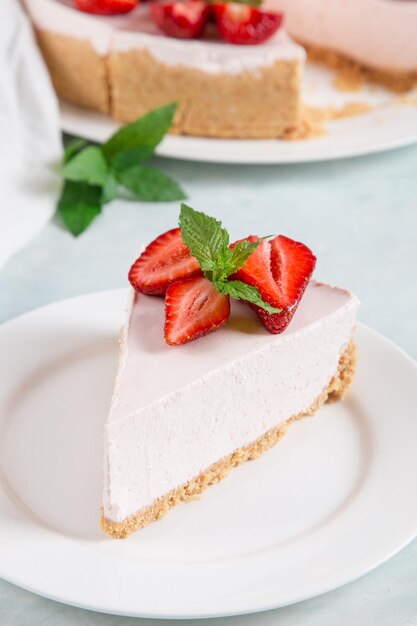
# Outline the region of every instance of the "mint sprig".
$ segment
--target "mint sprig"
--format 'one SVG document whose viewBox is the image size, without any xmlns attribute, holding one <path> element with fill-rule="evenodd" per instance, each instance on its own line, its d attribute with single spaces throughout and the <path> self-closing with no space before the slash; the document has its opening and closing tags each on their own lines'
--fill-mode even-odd
<svg viewBox="0 0 417 626">
<path fill-rule="evenodd" d="M 157 202 L 167 202 L 184 199 L 185 195 L 179 184 L 166 174 L 143 163 L 152 156 L 155 149 L 171 126 L 176 109 L 176 103 L 172 103 L 154 110 L 120 129 L 102 145 L 88 145 L 84 139 L 77 139 L 65 148 L 64 161 L 61 172 L 65 181 L 60 199 L 57 205 L 57 212 L 66 228 L 75 236 L 80 235 L 101 212 L 103 204 L 110 202 L 118 196 L 120 186 L 126 188 L 134 197 L 144 201 Z"/>
<path fill-rule="evenodd" d="M 239 280 L 229 280 L 230 276 L 237 272 L 246 262 L 251 255 L 265 238 L 252 242 L 245 240 L 236 243 L 234 247 L 230 249 L 230 236 L 219 221 L 182 203 L 179 220 L 179 224 L 181 231 L 182 240 L 199 263 L 204 275 L 213 282 L 217 290 L 224 295 L 229 295 L 235 299 L 243 299 L 263 308 L 269 313 L 280 313 L 281 309 L 276 308 L 264 301 L 258 289 Z"/>
</svg>

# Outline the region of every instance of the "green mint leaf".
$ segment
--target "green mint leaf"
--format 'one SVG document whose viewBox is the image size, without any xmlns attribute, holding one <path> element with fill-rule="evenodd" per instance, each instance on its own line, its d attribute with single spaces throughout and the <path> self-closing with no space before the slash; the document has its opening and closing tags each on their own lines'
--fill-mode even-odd
<svg viewBox="0 0 417 626">
<path fill-rule="evenodd" d="M 112 159 L 111 164 L 112 169 L 117 172 L 121 172 L 126 170 L 148 159 L 152 156 L 154 149 L 148 146 L 142 146 L 142 147 L 127 149 L 120 152 Z"/>
<path fill-rule="evenodd" d="M 186 197 L 180 186 L 169 176 L 158 170 L 146 165 L 137 165 L 122 172 L 117 172 L 117 177 L 120 183 L 135 194 L 141 200 L 157 202 L 167 202 L 184 199 Z"/>
<path fill-rule="evenodd" d="M 183 243 L 189 248 L 192 255 L 196 257 L 203 271 L 208 272 L 212 272 L 222 266 L 222 258 L 228 254 L 229 236 L 226 230 L 222 226 L 221 222 L 201 212 L 197 212 L 182 202 L 179 221 Z M 221 279 L 221 277 L 215 277 Z"/>
<path fill-rule="evenodd" d="M 87 145 L 87 141 L 83 139 L 79 138 L 72 141 L 65 146 L 64 151 L 64 163 L 67 163 Z"/>
<path fill-rule="evenodd" d="M 228 276 L 238 271 L 245 264 L 247 260 L 260 244 L 264 238 L 254 242 L 250 242 L 246 240 L 241 241 L 235 244 L 227 261 L 227 276 Z"/>
<path fill-rule="evenodd" d="M 265 309 L 269 314 L 281 313 L 282 309 L 273 307 L 262 299 L 262 297 L 258 289 L 243 282 L 238 280 L 234 280 L 221 283 L 216 283 L 216 287 L 222 294 L 229 295 L 235 299 L 242 299 Z"/>
<path fill-rule="evenodd" d="M 102 188 L 101 203 L 108 203 L 115 199 L 118 195 L 118 182 L 111 170 L 108 174 L 107 179 L 105 183 Z"/>
<path fill-rule="evenodd" d="M 102 147 L 103 153 L 107 161 L 119 169 L 121 169 L 118 160 L 122 158 L 122 152 L 141 149 L 142 159 L 149 157 L 168 131 L 172 124 L 177 105 L 176 103 L 171 103 L 152 111 L 133 122 L 123 127 L 114 134 Z M 132 163 L 130 160 L 129 164 L 131 167 Z"/>
<path fill-rule="evenodd" d="M 271 235 L 259 238 L 256 242 L 250 242 L 247 240 L 243 240 L 235 244 L 232 250 L 229 250 L 230 254 L 225 260 L 225 273 L 227 277 L 236 272 L 243 266 L 251 255 L 264 240 L 268 239 Z"/>
<path fill-rule="evenodd" d="M 76 181 L 65 181 L 64 187 L 57 208 L 57 212 L 66 228 L 75 236 L 80 235 L 101 212 L 101 201 L 102 189 L 100 186 L 90 185 L 84 182 Z"/>
<path fill-rule="evenodd" d="M 95 146 L 88 146 L 76 154 L 62 169 L 62 175 L 66 180 L 81 181 L 94 185 L 103 186 L 106 184 L 108 173 L 108 167 L 100 148 Z"/>
</svg>

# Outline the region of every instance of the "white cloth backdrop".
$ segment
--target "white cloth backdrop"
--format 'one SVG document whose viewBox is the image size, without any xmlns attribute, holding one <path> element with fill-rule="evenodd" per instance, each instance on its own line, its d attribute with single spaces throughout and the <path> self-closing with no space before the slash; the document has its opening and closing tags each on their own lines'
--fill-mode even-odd
<svg viewBox="0 0 417 626">
<path fill-rule="evenodd" d="M 62 153 L 58 105 L 44 64 L 36 45 L 29 22 L 19 2 L 15 0 L 0 0 L 0 233 L 0 268 L 20 248 L 41 229 L 54 213 L 60 182 L 53 168 L 59 161 Z"/>
</svg>

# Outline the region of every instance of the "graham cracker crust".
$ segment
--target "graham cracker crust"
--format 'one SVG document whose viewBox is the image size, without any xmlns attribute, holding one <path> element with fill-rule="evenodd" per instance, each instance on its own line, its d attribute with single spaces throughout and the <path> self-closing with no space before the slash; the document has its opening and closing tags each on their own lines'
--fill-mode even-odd
<svg viewBox="0 0 417 626">
<path fill-rule="evenodd" d="M 133 50 L 126 52 L 112 52 L 108 58 L 108 70 L 111 89 L 112 115 L 120 122 L 130 122 L 150 110 L 171 101 L 178 101 L 178 107 L 171 133 L 209 137 L 238 138 L 272 138 L 283 137 L 292 129 L 298 127 L 301 113 L 301 65 L 299 61 L 279 61 L 252 71 L 245 71 L 238 74 L 213 74 L 183 65 L 171 66 L 158 61 L 146 50 Z"/>
<path fill-rule="evenodd" d="M 381 70 L 368 67 L 338 52 L 301 42 L 301 45 L 306 49 L 308 56 L 308 60 L 319 63 L 337 72 L 333 82 L 335 87 L 344 92 L 349 92 L 358 91 L 365 83 L 370 82 L 376 83 L 384 87 L 393 92 L 399 93 L 403 93 L 417 88 L 417 68 L 409 72 L 396 72 L 388 70 Z"/>
<path fill-rule="evenodd" d="M 341 356 L 339 362 L 337 371 L 327 386 L 306 412 L 301 413 L 290 418 L 283 424 L 268 431 L 257 440 L 246 446 L 239 448 L 234 452 L 212 465 L 195 478 L 159 498 L 149 506 L 136 512 L 120 522 L 113 522 L 105 517 L 102 509 L 101 518 L 101 527 L 111 538 L 126 538 L 133 532 L 164 516 L 168 510 L 183 501 L 189 500 L 200 494 L 210 485 L 224 479 L 231 470 L 246 461 L 255 459 L 276 444 L 285 434 L 290 424 L 307 416 L 313 415 L 325 402 L 332 402 L 342 399 L 345 395 L 354 378 L 356 366 L 356 347 L 352 339 Z"/>
<path fill-rule="evenodd" d="M 45 61 L 54 87 L 59 97 L 64 100 L 85 108 L 92 109 L 106 114 L 110 114 L 110 96 L 106 63 L 105 58 L 99 55 L 88 41 L 50 32 L 35 27 L 36 39 Z"/>
</svg>

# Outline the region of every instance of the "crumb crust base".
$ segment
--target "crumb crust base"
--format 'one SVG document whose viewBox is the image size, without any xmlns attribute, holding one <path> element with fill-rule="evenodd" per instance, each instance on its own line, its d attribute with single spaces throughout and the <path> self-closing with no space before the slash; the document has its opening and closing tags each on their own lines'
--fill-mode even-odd
<svg viewBox="0 0 417 626">
<path fill-rule="evenodd" d="M 325 66 L 335 71 L 334 85 L 342 91 L 348 92 L 357 91 L 366 83 L 376 83 L 395 93 L 403 93 L 417 88 L 417 67 L 411 71 L 398 72 L 393 70 L 372 68 L 334 50 L 310 44 L 306 42 L 300 41 L 299 43 L 306 49 L 308 60 Z"/>
<path fill-rule="evenodd" d="M 236 74 L 221 73 L 213 74 L 184 65 L 169 65 L 159 61 L 145 49 L 136 49 L 125 52 L 111 50 L 105 55 L 98 54 L 88 40 L 52 32 L 35 27 L 37 40 L 50 74 L 53 85 L 59 97 L 73 104 L 109 115 L 118 122 L 129 123 L 153 109 L 171 102 L 177 102 L 178 106 L 170 133 L 202 137 L 255 139 L 282 138 L 296 134 L 299 127 L 302 110 L 301 101 L 302 64 L 298 59 L 277 61 L 252 70 L 246 70 Z"/>
</svg>

